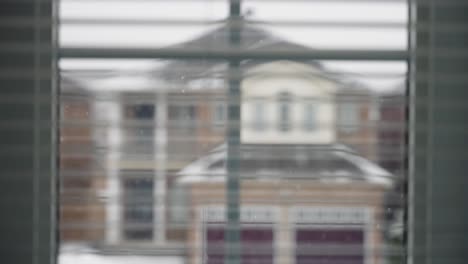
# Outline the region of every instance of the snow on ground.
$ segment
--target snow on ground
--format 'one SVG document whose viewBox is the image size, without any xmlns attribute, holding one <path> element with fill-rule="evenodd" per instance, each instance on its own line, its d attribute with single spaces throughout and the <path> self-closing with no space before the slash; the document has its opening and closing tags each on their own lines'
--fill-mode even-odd
<svg viewBox="0 0 468 264">
<path fill-rule="evenodd" d="M 58 264 L 156 264 L 183 264 L 185 260 L 181 257 L 175 256 L 145 256 L 123 255 L 103 255 L 91 253 L 70 253 L 61 253 L 58 258 Z"/>
</svg>

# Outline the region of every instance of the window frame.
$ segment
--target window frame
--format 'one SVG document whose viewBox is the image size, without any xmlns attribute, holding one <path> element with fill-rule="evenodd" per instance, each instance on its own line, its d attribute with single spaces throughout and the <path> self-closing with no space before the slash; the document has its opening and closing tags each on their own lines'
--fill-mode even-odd
<svg viewBox="0 0 468 264">
<path fill-rule="evenodd" d="M 148 171 L 148 173 L 139 173 L 142 175 L 134 176 L 126 176 L 132 172 L 121 171 L 120 175 L 122 176 L 120 182 L 122 189 L 122 195 L 123 203 L 120 214 L 122 224 L 121 224 L 119 232 L 121 232 L 121 241 L 129 243 L 133 243 L 153 241 L 156 237 L 156 233 L 160 230 L 156 230 L 154 223 L 157 218 L 156 214 L 159 213 L 155 209 L 156 201 L 151 200 L 151 206 L 150 204 L 151 212 L 151 217 L 150 221 L 147 221 L 131 219 L 130 220 L 128 215 L 127 217 L 128 209 L 126 202 L 135 202 L 134 192 L 129 189 L 127 185 L 128 181 L 139 180 L 147 181 L 151 184 L 151 189 L 149 194 L 152 199 L 155 186 L 154 177 L 153 178 L 154 171 Z M 151 232 L 149 238 L 130 238 L 128 234 L 129 231 L 136 231 L 133 227 L 129 228 L 127 224 L 133 225 L 136 222 L 148 222 L 143 224 L 145 227 L 141 229 L 147 229 Z M 147 190 L 145 190 L 145 194 L 148 195 Z M 146 227 L 147 223 L 150 227 Z"/>
<path fill-rule="evenodd" d="M 151 159 L 155 152 L 154 141 L 156 134 L 156 128 L 154 125 L 156 120 L 157 110 L 157 105 L 146 103 L 131 103 L 122 105 L 123 109 L 122 110 L 123 114 L 122 119 L 129 125 L 122 129 L 125 135 L 124 138 L 128 140 L 122 142 L 122 158 L 126 160 L 143 159 L 147 160 Z M 144 124 L 146 123 L 150 123 L 152 125 Z"/>
<path fill-rule="evenodd" d="M 285 133 L 291 132 L 294 128 L 294 123 L 293 125 L 294 120 L 292 120 L 294 108 L 294 98 L 292 94 L 288 92 L 280 92 L 277 97 L 276 104 L 277 118 L 276 123 L 278 131 Z"/>
<path fill-rule="evenodd" d="M 452 193 L 457 185 L 466 186 L 466 177 L 459 178 L 456 174 L 462 174 L 467 171 L 467 164 L 457 164 L 451 159 L 436 159 L 435 153 L 448 155 L 455 158 L 454 153 L 441 144 L 441 127 L 435 120 L 449 116 L 461 120 L 468 115 L 468 109 L 450 107 L 441 112 L 435 110 L 436 106 L 448 98 L 453 98 L 452 92 L 433 83 L 435 76 L 442 74 L 435 71 L 434 66 L 443 51 L 434 40 L 443 34 L 430 27 L 437 23 L 443 23 L 443 17 L 450 21 L 450 12 L 456 13 L 457 5 L 450 7 L 456 1 L 449 1 L 445 9 L 436 10 L 437 4 L 442 5 L 440 1 L 408 0 L 410 22 L 409 29 L 410 41 L 409 76 L 408 145 L 410 149 L 408 157 L 409 181 L 407 225 L 408 229 L 408 261 L 413 264 L 434 263 L 442 263 L 449 257 L 452 264 L 466 262 L 466 251 L 458 251 L 457 244 L 466 245 L 467 237 L 451 233 L 440 232 L 440 227 L 449 228 L 452 213 L 463 223 L 456 228 L 468 228 L 468 213 L 464 209 L 467 205 L 459 202 L 468 200 L 468 192 Z M 28 51 L 27 55 L 34 59 L 18 62 L 26 69 L 34 69 L 35 74 L 25 76 L 23 80 L 34 80 L 33 84 L 24 91 L 23 95 L 33 98 L 31 106 L 18 103 L 9 104 L 10 113 L 32 107 L 34 114 L 26 122 L 34 133 L 28 134 L 17 133 L 8 138 L 22 141 L 33 150 L 34 155 L 22 155 L 8 158 L 12 161 L 23 165 L 22 175 L 28 175 L 17 181 L 3 181 L 2 190 L 15 190 L 22 194 L 22 205 L 17 204 L 14 211 L 8 209 L 17 197 L 10 192 L 0 192 L 0 196 L 9 203 L 2 203 L 3 209 L 11 212 L 1 219 L 4 234 L 0 240 L 3 246 L 1 259 L 5 262 L 23 264 L 56 263 L 58 246 L 57 241 L 57 187 L 58 97 L 58 56 L 76 57 L 82 55 L 87 55 L 86 51 L 74 49 L 58 50 L 57 39 L 57 12 L 58 0 L 32 0 L 19 3 L 35 12 L 26 18 L 36 22 L 41 19 L 53 21 L 45 25 L 35 22 L 30 34 L 36 36 L 31 40 L 24 41 L 18 34 L 18 41 L 23 41 L 27 45 L 34 45 L 41 41 L 48 53 L 36 47 L 33 52 Z M 397 57 L 407 59 L 407 52 L 400 56 L 398 52 L 384 52 L 316 51 L 306 55 L 315 59 L 352 58 L 375 58 L 379 54 L 381 59 Z M 158 57 L 181 56 L 171 50 L 148 53 L 121 50 L 121 57 Z M 450 131 L 450 142 L 457 142 L 462 148 L 458 154 L 466 154 L 468 149 L 464 134 L 460 134 Z M 111 49 L 97 50 L 88 52 L 89 56 L 115 56 L 119 52 Z M 223 54 L 214 52 L 205 56 L 212 57 L 233 57 L 252 54 Z M 464 64 L 454 64 L 451 68 L 458 73 L 464 70 Z M 50 69 L 50 76 L 44 79 L 36 74 Z M 12 147 L 11 142 L 7 139 L 2 139 L 2 146 Z M 449 174 L 437 170 L 445 167 L 454 170 Z M 297 55 L 285 53 L 280 56 L 301 59 Z M 11 174 L 11 167 L 1 166 L 4 173 Z M 10 80 L 6 78 L 0 80 L 1 85 L 8 86 Z M 1 55 L 15 60 L 15 53 Z M 32 187 L 33 192 L 25 192 L 25 184 Z M 468 99 L 468 94 L 458 95 L 458 99 Z M 16 121 L 4 113 L 2 117 L 6 120 Z M 270 56 L 274 58 L 276 54 L 266 53 L 258 57 Z M 1 89 L 0 94 L 7 96 L 12 95 Z M 437 185 L 442 178 L 448 185 Z M 458 36 L 458 40 L 466 41 L 465 36 Z M 187 56 L 197 55 L 190 52 L 183 53 Z M 444 243 L 451 247 L 437 247 Z M 436 241 L 445 234 L 445 240 Z M 3 30 L 13 30 L 7 25 Z M 417 155 L 428 151 L 429 155 Z M 11 15 L 22 15 L 20 11 Z M 456 22 L 468 24 L 466 20 Z M 451 208 L 446 208 L 447 203 L 451 204 Z M 53 124 L 43 127 L 43 123 Z M 465 128 L 468 124 L 458 124 Z M 36 161 L 31 164 L 31 156 Z M 24 52 L 12 47 L 14 51 Z M 1 69 L 10 69 L 6 65 Z M 38 151 L 43 148 L 50 151 Z M 31 220 L 23 216 L 32 216 Z"/>
<path fill-rule="evenodd" d="M 253 120 L 251 120 L 251 124 L 250 126 L 252 130 L 256 132 L 260 132 L 264 131 L 268 129 L 267 113 L 268 111 L 267 98 L 255 98 L 251 100 L 250 101 L 249 99 L 251 108 L 254 113 L 252 116 L 253 116 Z"/>
<path fill-rule="evenodd" d="M 320 110 L 320 101 L 314 98 L 310 98 L 303 101 L 303 126 L 304 130 L 308 132 L 312 132 L 316 131 L 320 129 L 319 119 L 316 117 L 319 115 L 317 115 Z"/>
<path fill-rule="evenodd" d="M 227 111 L 226 104 L 223 102 L 217 102 L 213 104 L 211 114 L 212 112 L 212 122 L 215 127 L 220 127 L 224 126 L 227 120 Z"/>
</svg>

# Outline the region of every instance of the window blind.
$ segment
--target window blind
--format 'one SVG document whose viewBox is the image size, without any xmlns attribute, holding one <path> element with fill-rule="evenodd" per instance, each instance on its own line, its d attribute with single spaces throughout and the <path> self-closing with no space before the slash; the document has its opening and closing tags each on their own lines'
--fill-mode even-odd
<svg viewBox="0 0 468 264">
<path fill-rule="evenodd" d="M 153 101 L 156 88 L 132 93 L 137 85 L 132 83 L 122 90 L 128 74 L 141 78 L 141 64 L 137 63 L 123 71 L 106 71 L 102 61 L 94 61 L 91 67 L 83 67 L 90 61 L 76 61 L 71 64 L 67 58 L 112 59 L 113 67 L 122 64 L 116 58 L 137 59 L 198 60 L 197 66 L 207 65 L 207 61 L 237 59 L 318 61 L 392 61 L 409 60 L 408 132 L 409 136 L 405 150 L 393 145 L 392 140 L 381 142 L 377 153 L 388 155 L 396 149 L 398 153 L 407 151 L 409 172 L 408 197 L 408 262 L 413 263 L 464 263 L 466 258 L 466 215 L 465 211 L 466 187 L 465 137 L 464 79 L 466 4 L 459 0 L 409 0 L 410 36 L 409 53 L 399 50 L 381 50 L 369 46 L 355 51 L 358 34 L 337 34 L 343 37 L 328 49 L 316 48 L 306 51 L 287 48 L 264 51 L 234 50 L 203 45 L 203 49 L 194 50 L 167 44 L 124 48 L 120 45 L 148 42 L 122 29 L 129 28 L 136 32 L 134 25 L 200 25 L 215 28 L 228 16 L 227 2 L 213 0 L 212 7 L 194 7 L 181 0 L 175 1 L 184 4 L 170 10 L 161 8 L 159 13 L 152 8 L 123 8 L 114 2 L 85 0 L 62 2 L 61 24 L 64 28 L 60 51 L 62 67 L 60 109 L 56 109 L 55 66 L 57 1 L 38 0 L 24 1 L 5 0 L 0 5 L 0 71 L 2 119 L 0 143 L 2 151 L 1 218 L 0 257 L 3 262 L 26 263 L 55 263 L 55 248 L 60 246 L 57 262 L 65 263 L 73 259 L 82 263 L 154 262 L 154 258 L 164 262 L 173 262 L 176 255 L 187 260 L 190 252 L 209 257 L 212 262 L 224 260 L 225 206 L 207 208 L 203 213 L 195 214 L 190 209 L 192 191 L 184 185 L 173 185 L 175 190 L 165 193 L 160 184 L 151 188 L 148 184 L 155 175 L 154 169 L 131 165 L 121 171 L 106 169 L 123 156 L 119 148 L 125 137 L 121 127 L 133 123 L 115 116 L 123 102 L 131 101 L 163 105 L 170 100 Z M 296 245 L 281 262 L 317 262 L 325 259 L 336 261 L 361 261 L 360 256 L 348 252 L 362 252 L 362 231 L 351 229 L 338 232 L 324 228 L 311 230 L 310 226 L 338 221 L 333 215 L 342 214 L 341 221 L 362 223 L 366 214 L 359 210 L 349 213 L 329 206 L 319 207 L 293 208 L 287 218 L 298 225 L 293 238 L 282 239 L 286 233 L 291 235 L 293 228 L 272 229 L 283 215 L 267 206 L 250 205 L 241 201 L 241 222 L 250 222 L 239 229 L 241 249 L 237 259 L 243 262 L 277 260 L 278 239 Z M 153 202 L 147 190 L 151 189 L 157 194 L 180 205 L 167 213 L 184 228 L 181 232 L 167 229 L 167 237 L 176 237 L 188 230 L 184 220 L 201 215 L 211 223 L 205 233 L 206 247 L 181 250 L 167 243 L 122 243 L 104 247 L 100 242 L 124 234 L 98 230 L 124 220 L 124 216 L 108 218 L 99 205 L 120 196 L 107 191 L 109 186 L 126 185 L 114 179 L 127 179 L 127 187 L 143 190 L 137 196 L 128 191 L 124 200 L 138 205 L 127 207 L 130 216 L 144 216 L 126 226 L 136 231 L 154 224 L 141 224 L 149 215 L 144 204 Z M 258 147 L 241 152 L 240 166 L 252 176 L 252 171 L 259 168 L 288 167 L 296 177 L 312 157 L 327 157 L 327 161 L 339 162 L 327 156 L 324 151 L 301 150 L 302 144 L 295 151 L 285 149 L 273 152 Z M 276 13 L 297 17 L 299 21 L 286 21 L 262 15 L 249 23 L 274 28 L 280 26 L 310 28 L 320 26 L 350 28 L 364 25 L 374 28 L 385 29 L 401 26 L 400 22 L 369 23 L 361 21 L 308 21 L 289 9 L 281 8 Z M 185 143 L 188 136 L 167 136 L 166 152 L 184 156 L 197 150 L 196 158 L 209 156 L 216 160 L 209 168 L 225 168 L 226 159 L 218 160 L 224 149 Z M 405 99 L 391 94 L 384 98 L 369 98 L 380 107 L 375 119 L 385 127 L 392 127 L 402 113 L 397 106 Z M 179 94 L 165 94 L 170 98 L 204 99 L 218 102 L 227 101 L 225 94 L 215 92 L 190 94 L 178 89 Z M 214 67 L 219 71 L 199 72 L 195 87 L 224 82 L 227 78 L 219 72 L 224 67 Z M 397 176 L 401 167 L 398 155 L 396 160 L 389 158 L 376 163 Z M 184 7 L 197 14 L 211 9 L 214 21 L 185 18 Z M 273 201 L 296 204 L 326 198 L 324 194 L 300 199 L 282 198 Z M 165 73 L 176 78 L 186 77 L 184 63 Z M 335 10 L 344 3 L 395 3 L 400 1 L 333 1 Z M 389 229 L 392 233 L 404 227 L 405 214 L 396 213 L 393 219 L 404 219 Z M 69 162 L 69 167 L 60 164 L 60 179 L 55 179 L 57 167 L 54 160 L 56 156 Z M 399 138 L 402 131 L 380 130 L 385 138 Z M 383 18 L 395 11 L 389 8 L 385 14 L 362 9 L 362 13 Z M 172 169 L 161 154 L 156 159 L 153 154 L 149 157 L 168 167 L 158 172 Z M 243 15 L 260 16 L 259 8 L 241 10 Z M 106 82 L 113 75 L 114 89 L 123 91 L 108 93 Z M 100 81 L 97 92 L 85 80 L 92 77 Z M 315 18 L 323 9 L 300 8 Z M 167 118 L 166 107 L 160 107 L 156 120 Z M 85 207 L 76 207 L 62 200 L 85 201 Z M 223 189 L 222 185 L 199 191 L 213 194 Z M 87 35 L 92 29 L 113 25 L 93 36 Z M 60 138 L 56 136 L 56 115 L 60 111 Z M 355 145 L 348 144 L 342 150 L 364 152 Z M 122 36 L 119 41 L 105 43 L 110 35 Z M 269 189 L 285 195 L 279 184 Z M 161 34 L 142 34 L 138 34 L 168 40 Z M 65 238 L 67 230 L 82 239 Z M 55 227 L 61 237 L 57 246 L 54 239 Z M 122 208 L 109 206 L 109 212 L 123 212 Z M 273 157 L 295 157 L 293 163 Z M 350 240 L 346 247 L 333 247 L 341 245 L 345 236 Z M 59 191 L 60 202 L 54 203 L 55 190 Z M 179 134 L 184 125 L 172 125 Z M 73 213 L 54 217 L 56 211 Z M 99 14 L 99 6 L 112 11 Z M 407 185 L 403 184 L 392 193 L 399 193 Z M 171 82 L 165 87 L 180 88 L 177 84 Z M 160 73 L 160 69 L 151 71 L 150 77 Z M 250 249 L 257 249 L 263 254 L 252 254 Z M 178 43 L 197 39 L 195 35 Z M 60 141 L 60 151 L 56 154 L 55 147 Z M 323 126 L 323 120 L 316 120 L 318 127 Z M 287 3 L 315 2 L 295 0 Z M 310 169 L 306 169 L 305 177 L 310 177 Z M 93 4 L 93 8 L 83 8 L 87 4 Z M 54 189 L 56 180 L 62 185 Z M 239 71 L 229 71 L 234 77 Z M 138 4 L 151 1 L 137 0 Z M 80 31 L 79 26 L 90 26 Z M 317 165 L 309 166 L 316 172 Z M 376 75 L 394 75 L 387 72 Z M 86 177 L 94 179 L 91 185 Z"/>
<path fill-rule="evenodd" d="M 98 263 L 118 262 L 211 263 L 402 263 L 406 257 L 405 230 L 407 133 L 407 68 L 408 4 L 403 1 L 293 1 L 287 4 L 276 1 L 137 1 L 133 2 L 75 1 L 63 0 L 61 12 L 61 66 L 60 239 L 59 263 L 70 264 L 86 260 Z M 351 11 L 364 13 L 358 16 Z"/>
<path fill-rule="evenodd" d="M 2 214 L 1 261 L 19 263 L 49 263 L 55 254 L 54 227 L 59 228 L 58 263 L 185 262 L 278 263 L 344 262 L 363 263 L 401 262 L 405 254 L 404 229 L 409 226 L 409 256 L 414 263 L 463 263 L 465 258 L 466 230 L 464 161 L 464 96 L 465 3 L 459 0 L 439 1 L 389 1 L 288 1 L 287 6 L 279 1 L 170 1 L 134 1 L 64 0 L 60 2 L 60 51 L 55 47 L 57 22 L 52 0 L 16 1 L 7 0 L 0 3 L 0 71 L 2 119 Z M 262 97 L 266 113 L 276 113 L 276 95 L 285 90 L 294 94 L 290 104 L 291 128 L 287 131 L 278 131 L 277 116 L 264 114 L 265 127 L 260 132 L 248 131 L 249 112 L 242 111 L 243 99 Z M 337 114 L 342 103 L 360 104 L 358 134 L 340 134 Z M 301 111 L 309 97 L 318 97 L 324 108 L 315 109 L 314 131 L 304 129 Z M 367 93 L 382 84 L 380 80 L 406 77 L 405 60 L 409 60 L 409 97 L 405 95 L 406 81 L 383 93 Z M 212 125 L 212 102 L 229 105 L 224 125 Z M 410 8 L 411 50 L 406 52 L 406 20 L 396 19 L 395 13 L 406 17 Z M 60 93 L 55 88 L 56 52 L 61 53 Z M 125 111 L 134 104 L 133 109 L 153 108 L 153 118 L 142 118 L 138 111 Z M 410 172 L 409 197 L 405 197 L 406 155 Z M 172 121 L 171 110 L 175 105 L 183 118 Z M 60 116 L 60 138 L 55 130 L 57 112 Z M 55 179 L 55 157 L 59 158 L 59 179 Z M 53 200 L 56 189 L 58 196 L 57 219 Z M 369 120 L 370 106 L 379 114 Z M 391 188 L 384 187 L 387 178 L 393 179 Z M 405 222 L 404 208 L 408 210 L 408 226 Z M 57 93 L 61 109 L 55 109 Z M 379 72 L 379 62 L 388 65 Z M 410 109 L 407 123 L 404 108 Z M 403 139 L 408 131 L 409 145 Z M 374 211 L 365 210 L 371 204 Z"/>
<path fill-rule="evenodd" d="M 467 19 L 466 15 L 467 5 L 462 1 L 417 1 L 412 4 L 411 40 L 410 88 L 412 100 L 410 118 L 412 125 L 410 141 L 411 150 L 410 169 L 411 173 L 410 196 L 415 198 L 409 209 L 409 226 L 415 230 L 408 238 L 410 258 L 414 263 L 463 262 L 467 254 L 462 245 L 466 245 L 466 237 L 460 235 L 466 228 L 466 212 L 459 212 L 457 208 L 465 208 L 466 194 L 464 187 L 467 182 L 464 176 L 467 167 L 464 161 L 466 120 L 464 116 L 466 112 L 465 104 L 466 98 L 466 79 L 460 77 L 465 75 L 466 32 L 461 28 L 466 28 Z"/>
<path fill-rule="evenodd" d="M 57 108 L 56 93 L 56 55 L 55 32 L 52 27 L 52 15 L 54 8 L 52 1 L 13 1 L 8 0 L 0 2 L 0 150 L 1 154 L 0 171 L 0 208 L 2 215 L 0 222 L 0 231 L 2 235 L 0 239 L 0 262 L 9 263 L 50 263 L 55 257 L 55 235 L 53 227 L 56 222 L 56 212 L 54 196 L 57 166 L 55 158 L 57 154 L 56 112 Z"/>
</svg>

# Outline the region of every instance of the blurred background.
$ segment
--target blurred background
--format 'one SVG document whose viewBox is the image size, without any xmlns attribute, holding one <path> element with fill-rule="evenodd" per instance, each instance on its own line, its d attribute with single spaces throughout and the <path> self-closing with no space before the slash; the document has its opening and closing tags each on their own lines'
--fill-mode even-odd
<svg viewBox="0 0 468 264">
<path fill-rule="evenodd" d="M 407 62 L 388 53 L 407 50 L 408 5 L 404 0 L 361 1 L 355 0 L 259 0 L 255 1 L 187 0 L 62 0 L 60 4 L 60 46 L 74 55 L 60 59 L 60 243 L 59 264 L 157 263 L 328 264 L 378 264 L 403 263 L 405 256 Z M 383 55 L 363 60 L 350 60 L 345 51 L 357 51 Z M 327 59 L 313 54 L 329 54 Z"/>
</svg>

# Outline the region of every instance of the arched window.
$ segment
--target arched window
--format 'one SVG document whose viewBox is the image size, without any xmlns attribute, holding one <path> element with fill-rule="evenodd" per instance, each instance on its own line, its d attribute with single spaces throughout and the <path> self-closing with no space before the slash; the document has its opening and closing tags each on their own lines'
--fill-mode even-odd
<svg viewBox="0 0 468 264">
<path fill-rule="evenodd" d="M 292 114 L 291 104 L 292 98 L 291 94 L 287 93 L 288 92 L 284 92 L 279 94 L 278 101 L 278 129 L 281 131 L 285 132 L 291 130 L 292 124 L 291 120 Z"/>
<path fill-rule="evenodd" d="M 317 117 L 317 110 L 318 102 L 315 100 L 309 99 L 311 100 L 307 100 L 304 102 L 303 111 L 303 121 L 304 129 L 308 131 L 312 131 L 317 129 L 318 128 Z"/>
<path fill-rule="evenodd" d="M 265 100 L 259 99 L 252 101 L 253 115 L 253 117 L 252 128 L 257 131 L 260 131 L 265 129 L 266 125 L 265 114 L 266 116 L 265 109 Z"/>
</svg>

